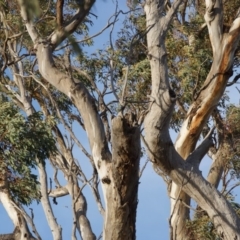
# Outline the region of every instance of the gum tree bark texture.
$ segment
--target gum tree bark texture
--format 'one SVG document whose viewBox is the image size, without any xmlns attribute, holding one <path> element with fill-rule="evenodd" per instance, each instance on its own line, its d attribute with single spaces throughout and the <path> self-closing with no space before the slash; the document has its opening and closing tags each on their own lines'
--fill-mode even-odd
<svg viewBox="0 0 240 240">
<path fill-rule="evenodd" d="M 235 53 L 239 40 L 239 28 L 240 18 L 237 16 L 232 25 L 227 33 L 223 33 L 223 10 L 222 1 L 206 1 L 206 9 L 205 20 L 207 24 L 213 52 L 213 61 L 211 69 L 202 87 L 195 97 L 194 101 L 190 107 L 175 144 L 176 149 L 183 159 L 186 159 L 193 150 L 194 150 L 202 130 L 210 115 L 223 95 L 227 82 L 232 75 L 232 67 Z M 171 190 L 171 224 L 173 231 L 173 235 L 175 239 L 186 239 L 187 235 L 185 224 L 189 217 L 189 212 L 190 198 L 183 192 L 179 192 L 179 188 L 173 182 Z M 186 204 L 178 203 L 174 200 L 178 197 Z"/>
<path fill-rule="evenodd" d="M 88 13 L 95 1 L 91 0 L 84 1 L 79 8 L 79 9 L 66 26 L 53 32 L 46 40 L 40 38 L 36 30 L 34 25 L 28 17 L 24 1 L 19 1 L 23 21 L 33 42 L 37 57 L 39 70 L 43 78 L 51 84 L 57 89 L 69 97 L 78 109 L 83 120 L 92 153 L 94 163 L 98 173 L 101 182 L 106 209 L 105 210 L 103 239 L 122 239 L 126 240 L 131 239 L 135 239 L 135 228 L 137 201 L 139 164 L 140 156 L 140 128 L 134 119 L 134 115 L 119 115 L 112 120 L 112 153 L 111 153 L 106 139 L 104 126 L 101 118 L 99 114 L 94 100 L 83 83 L 77 83 L 72 78 L 55 67 L 53 56 L 53 51 L 57 45 L 61 43 L 70 34 L 75 31 L 84 18 Z"/>
<path fill-rule="evenodd" d="M 104 239 L 135 239 L 135 230 L 136 214 L 138 199 L 137 199 L 140 151 L 140 131 L 139 127 L 135 125 L 133 118 L 130 114 L 124 118 L 120 116 L 115 117 L 112 121 L 112 177 L 113 181 L 111 191 L 110 189 L 106 195 L 106 202 L 108 203 L 106 210 L 104 232 Z"/>
<path fill-rule="evenodd" d="M 216 189 L 203 178 L 198 168 L 199 163 L 212 144 L 211 138 L 206 138 L 202 144 L 195 150 L 195 146 L 204 125 L 222 95 L 231 72 L 233 56 L 239 40 L 239 31 L 240 19 L 236 18 L 228 33 L 222 33 L 222 1 L 206 1 L 207 10 L 205 18 L 207 23 L 213 48 L 213 62 L 211 70 L 202 88 L 195 97 L 194 101 L 190 107 L 174 148 L 169 133 L 169 124 L 176 99 L 176 95 L 169 85 L 167 63 L 167 56 L 164 42 L 169 25 L 182 0 L 175 0 L 166 15 L 164 9 L 164 1 L 154 0 L 147 0 L 144 7 L 146 15 L 147 27 L 148 54 L 151 67 L 152 89 L 149 110 L 144 122 L 146 144 L 150 158 L 154 166 L 166 174 L 173 180 L 171 196 L 171 238 L 176 239 L 187 239 L 184 231 L 185 221 L 188 217 L 188 210 L 180 204 L 182 199 L 188 200 L 190 196 L 198 203 L 200 207 L 208 213 L 220 235 L 227 239 L 240 239 L 240 230 L 239 220 L 232 208 Z M 70 76 L 56 68 L 53 56 L 54 49 L 73 32 L 74 32 L 89 12 L 95 1 L 87 0 L 81 3 L 77 11 L 66 25 L 62 25 L 61 12 L 58 13 L 59 25 L 49 36 L 41 37 L 28 16 L 25 1 L 19 0 L 23 22 L 33 43 L 37 58 L 39 71 L 45 80 L 71 99 L 81 114 L 88 138 L 94 162 L 102 187 L 106 210 L 105 208 L 103 239 L 107 240 L 112 239 L 135 239 L 135 228 L 137 201 L 139 163 L 140 155 L 140 128 L 136 123 L 134 115 L 120 114 L 112 119 L 111 134 L 111 149 L 106 137 L 104 126 L 100 115 L 93 98 L 84 84 L 73 80 Z"/>
<path fill-rule="evenodd" d="M 149 112 L 145 119 L 145 138 L 150 158 L 154 165 L 166 174 L 170 176 L 173 181 L 171 192 L 171 239 L 187 239 L 187 234 L 184 222 L 188 219 L 189 209 L 182 204 L 182 200 L 188 204 L 191 196 L 208 214 L 213 221 L 220 235 L 224 236 L 224 239 L 240 239 L 239 220 L 238 218 L 228 203 L 218 192 L 215 188 L 205 181 L 198 168 L 201 159 L 206 153 L 211 144 L 199 147 L 195 150 L 195 146 L 203 127 L 212 111 L 215 107 L 223 93 L 228 79 L 231 74 L 233 60 L 233 56 L 239 41 L 238 24 L 240 20 L 237 18 L 227 34 L 222 34 L 222 6 L 221 1 L 207 1 L 207 10 L 205 18 L 208 24 L 209 31 L 213 49 L 213 63 L 209 74 L 202 88 L 195 98 L 195 100 L 189 109 L 186 120 L 185 120 L 174 148 L 173 144 L 170 138 L 168 129 L 172 111 L 175 101 L 175 93 L 169 88 L 167 69 L 167 57 L 164 42 L 166 34 L 165 34 L 175 10 L 181 1 L 174 1 L 171 10 L 164 16 L 162 13 L 164 9 L 164 4 L 160 1 L 146 1 L 145 8 L 148 32 L 147 37 L 152 76 L 152 91 L 151 95 L 152 101 Z"/>
</svg>

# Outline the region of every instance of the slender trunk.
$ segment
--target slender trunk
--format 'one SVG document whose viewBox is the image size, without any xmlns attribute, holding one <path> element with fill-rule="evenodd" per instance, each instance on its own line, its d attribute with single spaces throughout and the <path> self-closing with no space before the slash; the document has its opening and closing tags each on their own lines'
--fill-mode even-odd
<svg viewBox="0 0 240 240">
<path fill-rule="evenodd" d="M 11 198 L 10 194 L 9 193 L 8 184 L 6 175 L 6 171 L 2 170 L 0 173 L 0 190 L 1 188 L 0 195 L 0 201 L 3 206 L 7 212 L 15 227 L 14 233 L 10 234 L 4 234 L 0 235 L 0 240 L 3 239 L 24 240 L 32 240 L 36 238 L 33 238 L 28 228 L 25 220 L 21 215 L 17 209 L 16 206 L 17 206 Z M 0 167 L 1 169 L 5 169 L 1 167 Z M 2 165 L 1 162 L 0 165 Z"/>
<path fill-rule="evenodd" d="M 87 217 L 87 202 L 85 197 L 83 194 L 78 182 L 78 175 L 79 169 L 75 162 L 74 158 L 70 149 L 68 149 L 63 137 L 60 131 L 56 125 L 54 130 L 57 141 L 59 148 L 60 154 L 55 158 L 50 160 L 57 165 L 60 170 L 64 164 L 64 177 L 68 183 L 66 188 L 72 199 L 73 223 L 72 238 L 75 238 L 76 228 L 80 235 L 83 240 L 95 240 L 96 237 L 92 230 L 90 222 Z M 55 160 L 58 159 L 58 161 Z"/>
<path fill-rule="evenodd" d="M 73 218 L 80 235 L 83 240 L 96 240 L 96 237 L 92 230 L 91 225 L 87 217 L 87 202 L 85 197 L 82 193 L 81 190 L 78 185 L 78 180 L 76 174 L 74 177 L 74 173 L 70 173 L 68 177 L 68 181 L 67 188 L 69 193 L 72 198 L 72 203 L 73 213 L 74 217 Z"/>
<path fill-rule="evenodd" d="M 47 184 L 47 177 L 45 167 L 43 163 L 39 161 L 38 164 L 39 182 L 40 180 L 41 201 L 44 212 L 48 223 L 51 230 L 52 234 L 54 240 L 61 240 L 62 238 L 62 230 L 60 226 L 58 224 L 55 217 L 54 216 L 50 202 L 48 196 L 47 189 L 48 191 Z"/>
</svg>

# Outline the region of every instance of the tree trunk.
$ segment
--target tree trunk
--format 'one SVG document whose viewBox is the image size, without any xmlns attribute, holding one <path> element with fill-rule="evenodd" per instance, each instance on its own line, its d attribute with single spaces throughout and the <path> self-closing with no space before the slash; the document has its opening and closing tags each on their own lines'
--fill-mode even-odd
<svg viewBox="0 0 240 240">
<path fill-rule="evenodd" d="M 113 157 L 109 149 L 108 142 L 105 134 L 105 130 L 94 100 L 83 83 L 75 81 L 70 77 L 55 67 L 52 52 L 58 44 L 64 40 L 73 32 L 74 32 L 89 12 L 95 0 L 88 0 L 84 2 L 69 22 L 62 29 L 57 29 L 49 36 L 43 39 L 39 35 L 26 10 L 26 5 L 24 1 L 19 0 L 19 4 L 21 9 L 21 15 L 28 32 L 33 42 L 37 57 L 39 70 L 43 78 L 44 78 L 57 89 L 69 97 L 78 109 L 84 122 L 85 129 L 88 136 L 90 147 L 92 152 L 93 160 L 101 182 L 106 208 L 104 223 L 104 239 L 135 239 L 135 227 L 137 200 L 139 161 L 140 157 L 140 130 L 131 117 L 123 116 L 119 116 L 113 119 L 112 136 Z"/>
<path fill-rule="evenodd" d="M 208 25 L 210 37 L 213 49 L 213 61 L 211 69 L 200 91 L 194 96 L 195 100 L 190 107 L 186 119 L 183 124 L 175 144 L 176 149 L 183 159 L 186 159 L 193 150 L 194 150 L 202 130 L 212 112 L 218 103 L 223 94 L 228 80 L 232 75 L 232 67 L 234 58 L 233 58 L 239 39 L 239 34 L 237 30 L 239 27 L 239 19 L 235 20 L 229 31 L 229 33 L 223 34 L 222 29 L 222 5 L 221 1 L 216 1 L 215 4 L 211 5 L 213 3 L 208 3 L 205 18 Z M 185 225 L 186 222 L 189 218 L 189 212 L 190 198 L 183 192 L 179 193 L 179 189 L 174 182 L 171 189 L 171 226 L 173 230 L 173 239 L 182 240 L 187 238 L 187 231 Z M 180 193 L 181 203 L 176 203 L 176 200 Z M 214 11 L 215 7 L 221 10 L 219 11 Z M 216 168 L 221 172 L 221 168 Z"/>
<path fill-rule="evenodd" d="M 64 164 L 64 171 L 63 169 L 65 179 L 68 183 L 66 188 L 72 199 L 73 220 L 76 227 L 80 235 L 83 240 L 95 240 L 96 237 L 92 230 L 90 222 L 87 217 L 87 202 L 85 197 L 82 192 L 81 188 L 79 187 L 78 178 L 79 169 L 75 162 L 72 152 L 67 146 L 61 133 L 57 126 L 55 126 L 54 130 L 57 140 L 59 147 L 60 154 L 56 157 L 51 159 L 52 162 L 57 165 L 60 170 Z M 73 234 L 75 234 L 75 230 L 74 228 Z"/>
<path fill-rule="evenodd" d="M 232 239 L 240 237 L 239 220 L 227 201 L 210 185 L 204 179 L 198 169 L 199 163 L 212 143 L 208 138 L 201 147 L 192 152 L 203 126 L 222 95 L 228 78 L 231 74 L 233 55 L 239 40 L 238 32 L 240 23 L 239 19 L 235 20 L 228 34 L 222 34 L 222 12 L 221 1 L 206 1 L 207 7 L 206 19 L 213 48 L 214 59 L 211 71 L 203 87 L 195 97 L 195 101 L 191 106 L 176 144 L 176 148 L 180 155 L 175 150 L 168 131 L 169 123 L 176 98 L 175 94 L 169 85 L 166 52 L 164 42 L 169 25 L 176 11 L 182 0 L 175 0 L 165 16 L 164 1 L 152 0 L 146 0 L 145 7 L 147 26 L 148 54 L 151 66 L 152 84 L 151 102 L 148 113 L 144 122 L 146 143 L 148 150 L 149 156 L 154 165 L 170 177 L 176 183 L 172 197 L 173 204 L 179 208 L 173 211 L 171 223 L 174 229 L 177 223 L 176 219 L 186 218 L 185 209 L 181 212 L 182 216 L 178 216 L 181 205 L 177 206 L 185 192 L 199 203 L 212 219 L 219 233 L 227 239 Z M 119 115 L 112 122 L 112 155 L 109 149 L 109 144 L 105 135 L 105 130 L 94 101 L 83 83 L 77 83 L 67 75 L 55 67 L 52 52 L 58 44 L 74 31 L 89 11 L 94 1 L 90 0 L 84 1 L 83 6 L 63 29 L 58 29 L 49 36 L 41 39 L 31 21 L 28 17 L 24 1 L 19 0 L 23 20 L 34 44 L 40 73 L 47 81 L 70 98 L 78 109 L 81 114 L 88 137 L 93 158 L 102 186 L 106 209 L 104 223 L 104 239 L 135 239 L 135 221 L 136 217 L 138 174 L 140 151 L 140 138 L 139 127 L 135 125 L 133 118 Z M 178 237 L 177 230 L 174 230 L 174 236 Z M 179 240 L 184 237 L 180 233 Z"/>
<path fill-rule="evenodd" d="M 106 208 L 104 228 L 104 239 L 135 239 L 135 229 L 138 183 L 138 176 L 140 153 L 140 131 L 138 126 L 132 124 L 136 124 L 132 116 L 116 117 L 112 122 L 112 137 L 113 157 L 109 151 L 102 122 L 98 114 L 94 101 L 83 84 L 81 83 L 76 84 L 73 80 L 66 75 L 62 73 L 54 67 L 54 63 L 51 55 L 50 46 L 44 46 L 40 43 L 37 54 L 41 75 L 58 89 L 67 95 L 72 99 L 82 116 L 92 152 L 93 159 L 101 181 Z M 116 128 L 113 126 L 116 121 Z"/>
<path fill-rule="evenodd" d="M 17 206 L 11 198 L 9 191 L 9 189 L 6 175 L 6 171 L 4 171 L 4 165 L 1 161 L 0 164 L 0 170 L 1 168 L 0 177 L 0 201 L 7 212 L 15 227 L 14 233 L 10 234 L 6 234 L 0 235 L 0 239 L 4 239 L 23 240 L 30 240 L 34 239 L 31 234 L 28 228 L 24 218 L 22 217 L 17 208 Z"/>
<path fill-rule="evenodd" d="M 27 234 L 22 237 L 24 238 L 21 238 L 21 232 L 18 227 L 16 227 L 13 232 L 14 233 L 8 234 L 1 234 L 0 236 L 0 240 L 22 240 L 20 239 L 27 240 L 37 240 L 31 236 L 28 236 Z"/>
<path fill-rule="evenodd" d="M 108 240 L 108 239 L 121 240 L 131 240 L 136 239 L 135 230 L 137 204 L 138 202 L 137 196 L 138 190 L 139 169 L 140 151 L 140 129 L 135 124 L 133 115 L 125 115 L 123 118 L 121 115 L 116 117 L 112 121 L 112 156 L 112 181 L 107 184 L 111 184 L 111 188 L 106 195 L 106 210 L 103 239 Z"/>
<path fill-rule="evenodd" d="M 174 183 L 172 187 L 171 199 L 172 207 L 171 223 L 172 231 L 172 239 L 187 239 L 184 225 L 180 226 L 180 224 L 184 224 L 189 210 L 183 205 L 178 203 L 183 199 L 188 200 L 188 197 L 184 198 L 185 193 L 194 199 L 208 214 L 212 220 L 219 234 L 230 240 L 240 238 L 240 223 L 238 218 L 233 210 L 226 200 L 218 193 L 216 189 L 205 181 L 198 169 L 199 163 L 211 145 L 210 139 L 208 146 L 198 148 L 193 152 L 203 126 L 222 95 L 231 72 L 233 58 L 233 54 L 236 48 L 236 40 L 238 43 L 238 34 L 235 39 L 232 34 L 237 34 L 234 30 L 222 43 L 222 50 L 215 53 L 212 68 L 203 87 L 195 98 L 195 101 L 190 108 L 188 112 L 187 118 L 184 122 L 175 146 L 180 155 L 175 150 L 169 135 L 169 124 L 175 100 L 175 93 L 170 89 L 168 81 L 166 53 L 164 44 L 165 36 L 165 32 L 174 13 L 174 9 L 180 1 L 175 1 L 172 6 L 172 10 L 165 17 L 160 14 L 164 4 L 157 1 L 147 1 L 145 5 L 148 32 L 147 37 L 152 76 L 152 90 L 151 97 L 152 101 L 149 112 L 144 121 L 145 131 L 145 138 L 150 158 L 154 165 L 166 174 L 170 176 Z M 181 158 L 186 159 L 186 163 L 183 162 Z M 212 200 L 214 198 L 214 206 Z"/>
</svg>

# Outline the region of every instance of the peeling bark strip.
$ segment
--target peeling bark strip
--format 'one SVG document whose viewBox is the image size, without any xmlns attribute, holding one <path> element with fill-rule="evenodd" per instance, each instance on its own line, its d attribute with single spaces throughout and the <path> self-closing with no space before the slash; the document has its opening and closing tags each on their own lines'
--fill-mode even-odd
<svg viewBox="0 0 240 240">
<path fill-rule="evenodd" d="M 235 20 L 228 34 L 223 36 L 222 31 L 222 1 L 206 1 L 208 8 L 208 26 L 214 51 L 214 58 L 211 70 L 207 78 L 203 87 L 189 110 L 187 118 L 184 122 L 175 146 L 178 153 L 175 151 L 170 138 L 168 129 L 174 102 L 174 96 L 169 94 L 169 88 L 165 47 L 164 43 L 165 37 L 165 33 L 174 14 L 176 9 L 181 1 L 174 1 L 171 9 L 166 16 L 161 15 L 164 5 L 162 1 L 152 0 L 154 1 L 147 1 L 144 8 L 146 13 L 147 27 L 150 29 L 147 35 L 148 47 L 149 51 L 152 76 L 152 91 L 151 96 L 153 102 L 144 122 L 145 130 L 145 139 L 151 161 L 174 181 L 172 185 L 171 200 L 171 214 L 172 239 L 188 239 L 185 230 L 185 221 L 188 216 L 188 208 L 179 203 L 184 199 L 188 204 L 190 199 L 188 195 L 194 199 L 208 214 L 212 220 L 219 234 L 228 240 L 235 239 L 240 239 L 240 221 L 234 211 L 226 200 L 220 195 L 218 191 L 205 180 L 198 169 L 198 164 L 211 144 L 210 141 L 204 146 L 193 151 L 203 127 L 209 116 L 221 97 L 223 93 L 232 68 L 233 58 L 239 39 L 239 30 L 240 20 Z M 211 200 L 214 199 L 214 206 Z M 182 161 L 186 158 L 186 162 Z"/>
<path fill-rule="evenodd" d="M 136 215 L 138 199 L 137 200 L 139 173 L 140 149 L 140 129 L 132 119 L 133 119 L 132 115 L 125 115 L 124 117 L 120 116 L 115 117 L 112 121 L 112 181 L 109 190 L 106 195 L 106 211 L 104 229 L 104 239 L 125 240 L 131 240 L 136 238 L 135 231 Z"/>
<path fill-rule="evenodd" d="M 227 83 L 232 74 L 233 57 L 240 39 L 239 31 L 240 27 L 240 21 L 238 17 L 234 22 L 228 33 L 223 33 L 223 10 L 222 1 L 218 0 L 214 1 L 206 0 L 206 10 L 205 19 L 207 23 L 208 29 L 213 51 L 213 61 L 211 69 L 203 85 L 189 109 L 187 116 L 183 124 L 175 144 L 176 150 L 185 160 L 195 148 L 200 135 L 205 124 L 209 118 L 210 115 L 218 103 L 224 92 Z M 173 233 L 176 239 L 186 239 L 185 223 L 189 218 L 189 208 L 180 203 L 176 203 L 175 199 L 179 196 L 179 187 L 175 186 L 173 182 L 171 193 L 171 203 L 172 223 Z M 186 206 L 190 204 L 190 198 L 185 194 L 181 192 L 181 196 L 185 201 Z"/>
</svg>

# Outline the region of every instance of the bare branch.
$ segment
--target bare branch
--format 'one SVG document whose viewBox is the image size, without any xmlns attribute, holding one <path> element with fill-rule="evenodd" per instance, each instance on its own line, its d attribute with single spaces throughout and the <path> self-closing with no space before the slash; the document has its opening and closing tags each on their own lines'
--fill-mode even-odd
<svg viewBox="0 0 240 240">
<path fill-rule="evenodd" d="M 59 188 L 53 189 L 48 193 L 49 197 L 58 198 L 58 197 L 62 197 L 68 195 L 69 195 L 69 193 L 66 187 L 61 187 Z"/>
<path fill-rule="evenodd" d="M 53 32 L 50 37 L 51 43 L 52 44 L 54 48 L 58 45 L 64 40 L 71 34 L 74 32 L 79 25 L 82 22 L 89 12 L 91 8 L 95 2 L 95 0 L 86 0 L 79 4 L 79 8 L 75 14 L 70 21 L 65 24 L 61 29 L 58 29 Z"/>
<path fill-rule="evenodd" d="M 62 238 L 61 228 L 58 224 L 55 217 L 54 216 L 51 205 L 48 198 L 47 189 L 47 177 L 45 167 L 42 162 L 38 161 L 38 168 L 40 185 L 41 193 L 41 201 L 45 214 L 46 217 L 52 233 L 53 237 L 54 240 L 61 240 Z"/>
<path fill-rule="evenodd" d="M 215 127 L 213 127 L 208 133 L 205 138 L 202 142 L 189 156 L 186 160 L 188 162 L 192 165 L 198 169 L 200 163 L 202 159 L 206 154 L 211 146 L 213 146 L 213 142 L 211 136 L 213 132 L 215 129 Z"/>
<path fill-rule="evenodd" d="M 63 12 L 64 0 L 57 0 L 56 5 L 56 19 L 58 27 L 61 28 L 63 24 Z"/>
<path fill-rule="evenodd" d="M 108 22 L 108 24 L 101 30 L 95 34 L 94 34 L 91 36 L 87 38 L 77 41 L 74 42 L 76 43 L 82 43 L 92 39 L 100 35 L 113 24 L 115 23 L 113 22 Z M 60 47 L 55 50 L 58 51 L 67 47 L 68 46 L 69 46 L 73 43 L 69 43 L 65 44 L 66 45 Z"/>
<path fill-rule="evenodd" d="M 207 24 L 210 38 L 212 46 L 213 51 L 213 55 L 217 54 L 217 53 L 221 47 L 221 43 L 223 35 L 223 10 L 222 1 L 220 0 L 206 0 L 206 12 L 204 17 Z"/>
<path fill-rule="evenodd" d="M 240 186 L 240 182 L 239 182 L 235 184 L 223 195 L 227 196 L 230 192 L 231 193 L 232 190 L 237 187 Z"/>
<path fill-rule="evenodd" d="M 46 86 L 39 80 L 38 79 L 34 74 L 31 74 L 32 78 L 37 82 L 45 89 L 48 94 L 51 101 L 57 112 L 58 116 L 61 120 L 64 126 L 68 131 L 73 140 L 75 141 L 78 146 L 82 151 L 88 158 L 91 162 L 93 166 L 94 165 L 92 157 L 83 146 L 77 138 L 71 129 L 67 124 L 62 116 L 61 112 L 60 112 L 56 102 L 55 101 L 52 97 L 51 94 Z"/>
<path fill-rule="evenodd" d="M 102 216 L 105 216 L 105 211 L 102 203 L 100 194 L 98 188 L 99 183 L 98 179 L 98 175 L 96 170 L 94 170 L 92 184 L 90 184 L 92 192 L 93 192 L 93 195 L 97 204 L 98 208 L 99 211 Z"/>
<path fill-rule="evenodd" d="M 227 87 L 231 86 L 236 83 L 239 79 L 240 78 L 240 74 L 237 74 L 231 82 L 228 82 Z"/>
<path fill-rule="evenodd" d="M 139 173 L 139 179 L 140 179 L 149 161 L 148 157 L 144 164 L 142 168 Z"/>
<path fill-rule="evenodd" d="M 124 79 L 124 83 L 123 87 L 122 94 L 120 101 L 120 103 L 123 107 L 125 104 L 125 98 L 127 86 L 128 75 L 129 69 L 129 64 L 126 68 L 125 78 Z"/>
<path fill-rule="evenodd" d="M 119 102 L 119 98 L 116 91 L 114 84 L 114 66 L 113 61 L 114 60 L 110 59 L 110 76 L 111 88 L 115 97 L 117 101 L 118 102 Z"/>
<path fill-rule="evenodd" d="M 171 8 L 169 10 L 166 15 L 164 19 L 163 32 L 164 32 L 168 29 L 169 25 L 171 22 L 178 9 L 178 8 L 180 5 L 181 4 L 185 1 L 183 0 L 175 0 L 172 4 Z"/>
<path fill-rule="evenodd" d="M 21 12 L 21 14 L 23 21 L 24 22 L 28 32 L 34 44 L 35 44 L 39 36 L 31 19 L 29 18 L 27 8 L 27 2 L 23 0 L 18 0 L 20 6 Z"/>
</svg>

